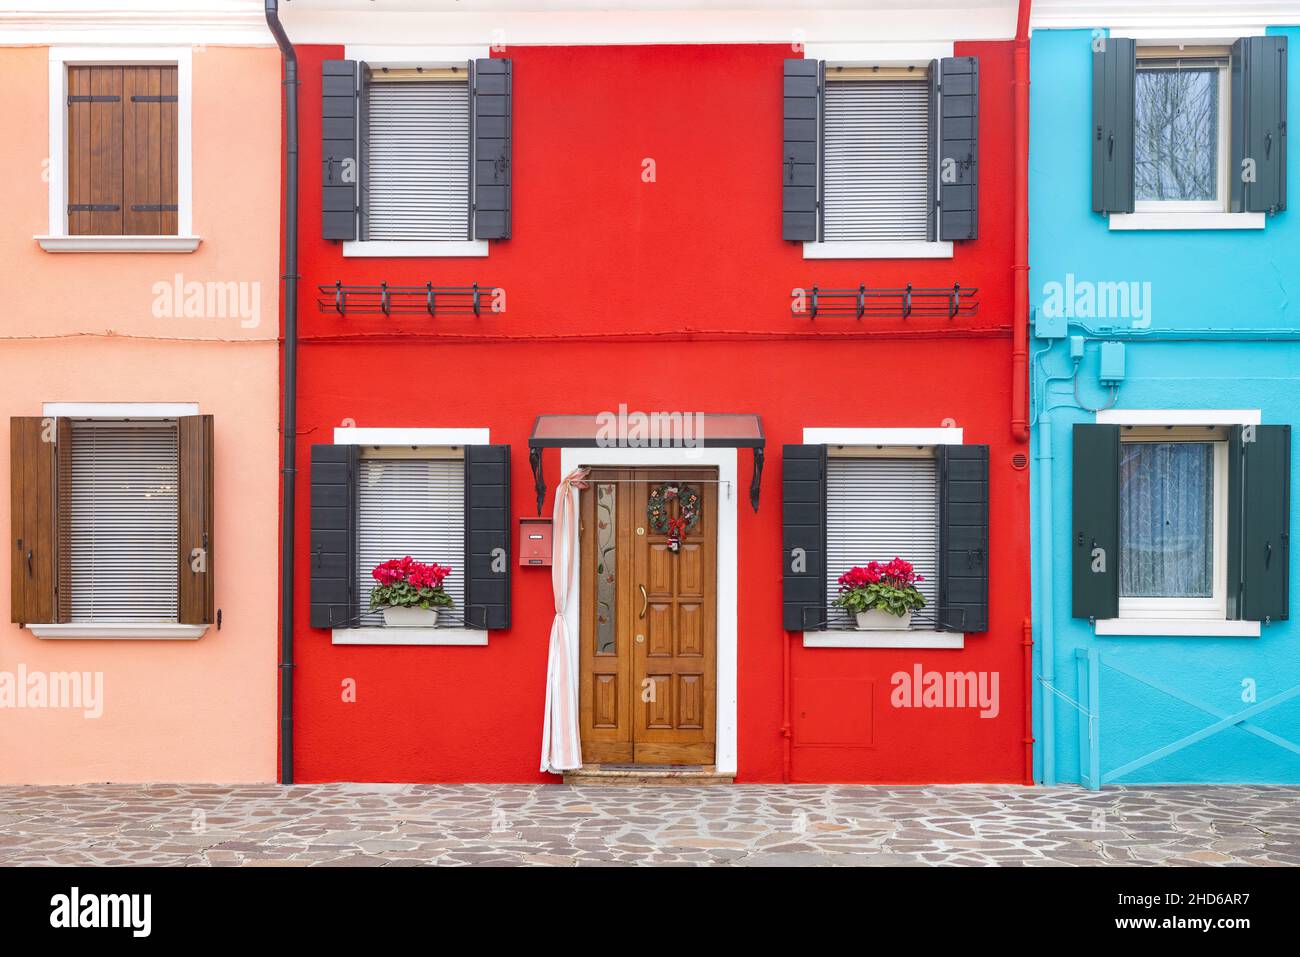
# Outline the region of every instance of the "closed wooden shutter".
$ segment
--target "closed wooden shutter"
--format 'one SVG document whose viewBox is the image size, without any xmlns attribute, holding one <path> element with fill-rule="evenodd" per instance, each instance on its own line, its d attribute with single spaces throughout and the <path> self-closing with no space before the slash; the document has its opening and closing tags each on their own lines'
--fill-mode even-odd
<svg viewBox="0 0 1300 957">
<path fill-rule="evenodd" d="M 68 469 L 60 471 L 68 485 L 60 487 L 60 539 L 67 544 L 60 554 L 59 597 L 69 622 L 125 621 L 178 622 L 178 507 L 179 456 L 177 423 L 173 421 L 131 422 L 101 420 L 72 420 Z"/>
<path fill-rule="evenodd" d="M 1119 474 L 1120 432 L 1118 424 L 1080 424 L 1073 425 L 1072 439 L 1073 451 L 1072 528 L 1072 617 L 1098 620 L 1118 617 L 1119 583 Z"/>
<path fill-rule="evenodd" d="M 178 547 L 179 602 L 178 621 L 185 624 L 212 624 L 215 620 L 214 462 L 214 421 L 211 415 L 184 416 L 178 420 L 179 436 L 179 524 Z"/>
<path fill-rule="evenodd" d="M 1104 49 L 1093 54 L 1093 95 L 1091 143 L 1092 147 L 1093 207 L 1094 212 L 1132 213 L 1135 207 L 1134 173 L 1135 155 L 1134 133 L 1136 70 L 1136 45 L 1133 39 L 1108 37 L 1104 39 Z"/>
<path fill-rule="evenodd" d="M 929 235 L 931 201 L 930 88 L 926 79 L 836 79 L 834 72 L 827 71 L 824 98 L 823 238 L 827 241 L 926 241 Z"/>
<path fill-rule="evenodd" d="M 497 630 L 510 628 L 511 606 L 510 445 L 477 445 L 466 447 L 465 472 L 466 494 L 465 505 L 466 545 L 465 562 L 468 578 L 465 625 L 469 627 Z"/>
<path fill-rule="evenodd" d="M 314 628 L 352 627 L 356 625 L 357 609 L 356 576 L 357 565 L 356 504 L 359 449 L 354 445 L 315 444 L 311 450 L 310 610 L 310 625 Z"/>
<path fill-rule="evenodd" d="M 176 66 L 76 66 L 68 68 L 68 228 L 71 235 L 174 235 L 178 228 L 178 83 Z"/>
<path fill-rule="evenodd" d="M 989 573 L 989 447 L 985 445 L 946 445 L 937 447 L 936 454 L 939 476 L 939 601 L 937 624 L 941 629 L 962 632 L 980 632 L 988 630 Z"/>
<path fill-rule="evenodd" d="M 355 569 L 358 584 L 359 624 L 367 626 L 382 624 L 382 611 L 370 611 L 370 594 L 376 584 L 371 571 L 386 560 L 410 556 L 418 561 L 439 564 L 453 568 L 443 586 L 454 602 L 450 608 L 439 608 L 439 626 L 463 624 L 466 604 L 464 462 L 460 459 L 360 458 L 357 473 L 357 563 Z"/>
<path fill-rule="evenodd" d="M 826 515 L 826 445 L 784 445 L 782 466 L 782 583 L 783 627 L 789 631 L 819 630 L 826 626 L 827 610 L 825 585 L 827 536 Z"/>
<path fill-rule="evenodd" d="M 846 570 L 874 561 L 887 562 L 898 556 L 912 563 L 917 574 L 926 579 L 917 586 L 928 605 L 913 615 L 913 628 L 934 629 L 939 597 L 939 549 L 938 490 L 935 458 L 848 458 L 833 456 L 827 459 L 826 549 L 827 561 L 825 584 L 828 605 L 839 594 L 838 579 Z M 854 628 L 853 618 L 845 609 L 829 607 L 828 628 Z"/>
<path fill-rule="evenodd" d="M 359 143 L 358 116 L 358 62 L 351 60 L 325 60 L 322 64 L 322 238 L 333 240 L 356 240 L 358 235 L 357 218 L 359 184 L 362 176 L 363 153 Z"/>
<path fill-rule="evenodd" d="M 504 58 L 487 58 L 474 61 L 473 114 L 474 132 L 474 239 L 505 239 L 511 237 L 512 221 L 512 135 L 513 87 L 512 60 Z"/>
<path fill-rule="evenodd" d="M 387 82 L 380 71 L 372 71 L 367 84 L 366 119 L 366 240 L 464 240 L 469 238 L 469 92 L 467 78 Z"/>
<path fill-rule="evenodd" d="M 958 241 L 978 238 L 978 189 L 979 61 L 977 57 L 964 56 L 940 59 L 936 64 L 940 77 L 941 97 L 940 101 L 938 166 L 935 176 L 939 184 L 940 205 L 938 238 L 943 241 Z"/>
<path fill-rule="evenodd" d="M 1236 443 L 1243 457 L 1240 572 L 1241 584 L 1240 617 L 1247 620 L 1287 620 L 1289 616 L 1289 538 L 1291 523 L 1289 511 L 1289 488 L 1291 472 L 1291 427 L 1287 425 L 1260 425 L 1254 427 L 1253 438 Z"/>
<path fill-rule="evenodd" d="M 1231 80 L 1231 138 L 1233 162 L 1231 168 L 1231 209 L 1235 212 L 1277 212 L 1286 208 L 1287 38 L 1283 36 L 1259 36 L 1240 39 L 1232 47 Z M 1253 180 L 1242 181 L 1243 162 L 1252 160 Z"/>
<path fill-rule="evenodd" d="M 818 192 L 821 62 L 816 60 L 785 59 L 783 70 L 783 147 L 781 159 L 782 206 L 782 239 L 795 241 L 816 241 L 818 237 Z"/>
<path fill-rule="evenodd" d="M 58 419 L 37 417 L 12 417 L 10 421 L 11 509 L 10 513 L 11 533 L 11 620 L 21 624 L 56 622 L 56 441 Z"/>
</svg>

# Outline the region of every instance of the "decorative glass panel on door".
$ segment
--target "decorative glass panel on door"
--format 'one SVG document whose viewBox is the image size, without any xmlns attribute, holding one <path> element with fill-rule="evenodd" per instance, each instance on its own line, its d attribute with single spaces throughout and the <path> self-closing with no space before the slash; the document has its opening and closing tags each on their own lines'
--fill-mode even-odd
<svg viewBox="0 0 1300 957">
<path fill-rule="evenodd" d="M 615 608 L 617 563 L 616 512 L 616 484 L 598 484 L 596 488 L 595 517 L 596 526 L 595 530 L 596 552 L 595 565 L 596 587 L 596 655 L 612 655 L 616 653 L 616 631 Z"/>
</svg>

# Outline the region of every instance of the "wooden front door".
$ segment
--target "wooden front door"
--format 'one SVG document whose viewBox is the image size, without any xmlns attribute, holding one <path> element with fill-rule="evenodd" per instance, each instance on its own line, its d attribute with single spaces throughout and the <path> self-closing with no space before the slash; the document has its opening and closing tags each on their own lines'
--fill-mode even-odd
<svg viewBox="0 0 1300 957">
<path fill-rule="evenodd" d="M 716 719 L 716 469 L 593 469 L 581 502 L 581 733 L 584 764 L 709 765 L 714 763 Z M 682 536 L 680 550 L 670 551 L 668 534 L 652 529 L 646 508 L 653 488 L 673 484 L 698 491 L 701 504 L 699 522 Z M 670 516 L 681 515 L 680 501 L 667 505 Z"/>
</svg>

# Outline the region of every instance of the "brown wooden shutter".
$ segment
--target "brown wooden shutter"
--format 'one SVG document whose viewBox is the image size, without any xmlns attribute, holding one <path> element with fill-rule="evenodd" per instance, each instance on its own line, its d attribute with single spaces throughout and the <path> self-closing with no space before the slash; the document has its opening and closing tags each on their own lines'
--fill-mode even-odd
<svg viewBox="0 0 1300 957">
<path fill-rule="evenodd" d="M 179 475 L 178 506 L 179 514 L 178 559 L 179 584 L 178 621 L 183 624 L 212 624 L 215 619 L 214 589 L 213 494 L 213 415 L 183 416 L 179 420 Z"/>
<path fill-rule="evenodd" d="M 70 235 L 175 235 L 178 229 L 178 83 L 176 66 L 83 66 L 68 68 L 68 227 Z"/>
<path fill-rule="evenodd" d="M 55 483 L 56 419 L 49 417 L 11 417 L 11 620 L 21 624 L 54 622 L 56 618 L 55 588 L 56 576 L 56 500 Z"/>
</svg>

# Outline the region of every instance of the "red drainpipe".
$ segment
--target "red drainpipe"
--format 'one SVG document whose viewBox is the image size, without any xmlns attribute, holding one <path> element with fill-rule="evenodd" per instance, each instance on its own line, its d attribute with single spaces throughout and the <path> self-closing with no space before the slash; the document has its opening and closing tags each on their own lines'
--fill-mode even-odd
<svg viewBox="0 0 1300 957">
<path fill-rule="evenodd" d="M 1028 219 L 1029 23 L 1032 0 L 1020 0 L 1014 54 L 1014 136 L 1015 198 L 1013 282 L 1014 288 L 1011 419 L 1011 433 L 1017 442 L 1028 442 L 1028 319 L 1029 315 L 1028 262 Z"/>
<path fill-rule="evenodd" d="M 1030 786 L 1034 785 L 1033 766 L 1032 704 L 1033 695 L 1032 632 L 1032 619 L 1025 617 L 1022 627 L 1024 704 L 1023 708 L 1024 777 L 1023 783 Z"/>
<path fill-rule="evenodd" d="M 783 721 L 781 730 L 783 746 L 783 760 L 782 781 L 787 784 L 791 782 L 791 753 L 792 735 L 791 712 L 791 658 L 790 645 L 792 638 L 790 632 L 785 632 L 783 643 Z"/>
</svg>

